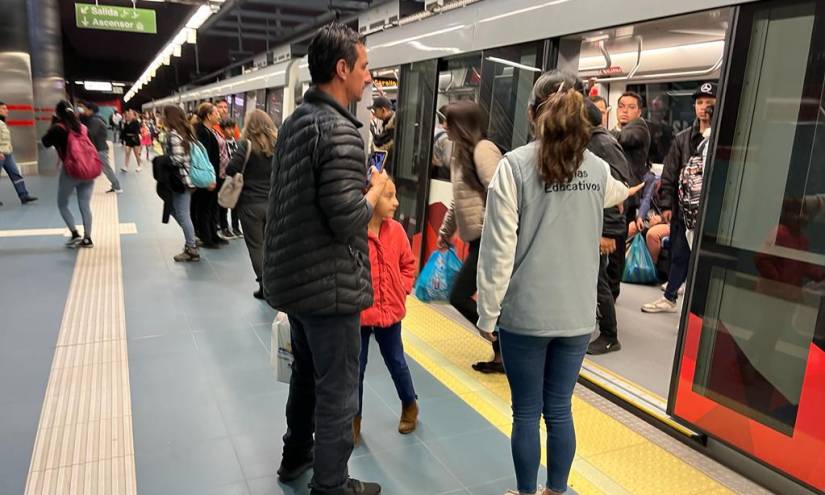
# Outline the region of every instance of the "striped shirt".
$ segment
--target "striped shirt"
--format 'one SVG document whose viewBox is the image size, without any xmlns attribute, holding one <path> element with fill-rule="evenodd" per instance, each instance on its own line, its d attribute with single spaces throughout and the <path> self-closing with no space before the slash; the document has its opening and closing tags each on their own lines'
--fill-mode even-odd
<svg viewBox="0 0 825 495">
<path fill-rule="evenodd" d="M 184 139 L 176 130 L 170 130 L 167 134 L 167 152 L 173 164 L 177 169 L 179 177 L 185 186 L 189 188 L 194 188 L 190 178 L 189 169 L 190 171 L 190 155 L 186 150 L 184 143 Z"/>
</svg>

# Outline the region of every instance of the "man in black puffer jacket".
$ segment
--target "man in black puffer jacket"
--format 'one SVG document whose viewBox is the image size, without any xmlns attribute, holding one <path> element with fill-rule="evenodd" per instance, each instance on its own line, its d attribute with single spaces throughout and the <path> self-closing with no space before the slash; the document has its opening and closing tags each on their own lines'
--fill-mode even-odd
<svg viewBox="0 0 825 495">
<path fill-rule="evenodd" d="M 600 264 L 597 290 L 600 336 L 588 346 L 588 354 L 602 354 L 622 349 L 617 337 L 617 322 L 615 310 L 615 300 L 612 289 L 611 274 L 608 270 L 612 255 L 623 254 L 627 235 L 626 218 L 619 207 L 604 208 L 603 234 L 600 243 Z M 585 101 L 586 112 L 592 125 L 591 136 L 587 149 L 607 162 L 610 167 L 611 175 L 616 179 L 625 183 L 633 183 L 632 177 L 622 148 L 617 141 L 602 125 L 602 112 L 595 103 L 595 97 Z"/>
<path fill-rule="evenodd" d="M 357 128 L 362 126 L 346 108 L 360 99 L 366 85 L 371 82 L 363 39 L 348 27 L 335 23 L 322 27 L 309 46 L 308 61 L 313 83 L 302 103 L 281 127 L 274 159 L 266 229 L 263 278 L 264 296 L 271 306 L 289 315 L 294 359 L 286 412 L 287 423 L 282 460 L 278 473 L 281 482 L 293 481 L 314 466 L 311 495 L 380 494 L 381 486 L 348 478 L 347 464 L 353 448 L 352 427 L 358 404 L 360 342 L 360 312 L 373 304 L 367 228 L 374 207 L 387 181 L 386 173 L 372 170 L 371 187 L 365 196 L 366 174 L 365 146 Z"/>
</svg>

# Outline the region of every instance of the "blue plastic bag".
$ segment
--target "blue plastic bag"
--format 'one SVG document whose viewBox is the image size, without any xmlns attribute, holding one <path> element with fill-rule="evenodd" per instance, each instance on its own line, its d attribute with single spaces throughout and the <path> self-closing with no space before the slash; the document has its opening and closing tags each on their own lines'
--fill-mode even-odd
<svg viewBox="0 0 825 495">
<path fill-rule="evenodd" d="M 420 273 L 415 288 L 415 296 L 423 302 L 448 301 L 458 274 L 462 267 L 462 263 L 454 249 L 450 248 L 446 251 L 434 251 Z"/>
<path fill-rule="evenodd" d="M 644 235 L 638 234 L 634 237 L 626 256 L 626 262 L 623 274 L 622 281 L 627 283 L 642 284 L 653 284 L 658 282 L 657 270 L 652 258 L 647 248 Z"/>
</svg>

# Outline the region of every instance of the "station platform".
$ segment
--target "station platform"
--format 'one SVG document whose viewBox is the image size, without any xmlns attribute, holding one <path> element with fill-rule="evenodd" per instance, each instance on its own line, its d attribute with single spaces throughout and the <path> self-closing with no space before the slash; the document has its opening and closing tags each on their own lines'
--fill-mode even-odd
<svg viewBox="0 0 825 495">
<path fill-rule="evenodd" d="M 122 174 L 123 195 L 107 194 L 107 179 L 98 179 L 92 203 L 94 249 L 74 250 L 64 248 L 66 232 L 56 207 L 57 177 L 29 177 L 27 183 L 39 202 L 21 207 L 5 178 L 0 184 L 0 289 L 0 417 L 0 494 L 294 495 L 307 493 L 308 476 L 290 485 L 278 484 L 275 475 L 281 452 L 287 386 L 278 382 L 270 365 L 270 333 L 275 311 L 252 297 L 254 278 L 243 239 L 218 250 L 203 250 L 201 263 L 177 264 L 171 258 L 182 249 L 182 234 L 176 223 L 160 223 L 162 204 L 155 194 L 150 164 L 144 163 L 143 172 Z M 489 345 L 442 307 L 427 306 L 410 297 L 403 337 L 421 407 L 420 427 L 407 437 L 395 432 L 400 408 L 392 382 L 380 359 L 373 359 L 367 370 L 362 441 L 350 460 L 351 476 L 381 482 L 387 495 L 500 495 L 515 485 L 509 442 L 511 419 L 509 390 L 504 376 L 476 374 L 469 365 L 488 356 Z M 580 386 L 573 400 L 578 446 L 570 482 L 572 494 L 760 494 L 768 492 Z M 124 156 L 119 146 L 112 152 L 119 168 Z"/>
</svg>

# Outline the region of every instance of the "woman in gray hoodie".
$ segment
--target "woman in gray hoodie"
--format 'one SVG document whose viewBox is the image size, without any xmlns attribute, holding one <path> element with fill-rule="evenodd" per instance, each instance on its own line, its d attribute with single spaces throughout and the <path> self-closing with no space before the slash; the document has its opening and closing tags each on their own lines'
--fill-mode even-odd
<svg viewBox="0 0 825 495">
<path fill-rule="evenodd" d="M 536 494 L 540 454 L 539 421 L 543 413 L 548 431 L 548 469 L 545 495 L 564 493 L 575 452 L 575 437 L 571 408 L 572 394 L 596 319 L 599 250 L 604 208 L 617 205 L 626 199 L 630 190 L 611 176 L 608 164 L 587 150 L 591 125 L 586 117 L 580 83 L 575 76 L 556 71 L 541 76 L 534 86 L 529 111 L 538 139 L 503 156 L 489 187 L 478 269 L 478 328 L 483 337 L 494 341 L 494 329 L 498 331 L 505 370 L 511 389 L 514 422 L 511 443 L 517 481 L 518 494 Z"/>
</svg>

